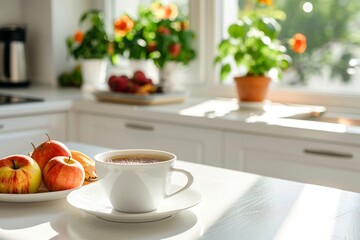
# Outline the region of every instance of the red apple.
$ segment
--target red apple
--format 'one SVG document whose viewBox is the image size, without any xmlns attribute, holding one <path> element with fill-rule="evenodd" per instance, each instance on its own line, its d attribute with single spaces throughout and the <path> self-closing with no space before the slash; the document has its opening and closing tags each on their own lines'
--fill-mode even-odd
<svg viewBox="0 0 360 240">
<path fill-rule="evenodd" d="M 116 84 L 117 88 L 117 91 L 120 92 L 125 92 L 129 81 L 129 78 L 127 76 L 123 75 L 119 77 L 118 76 Z"/>
<path fill-rule="evenodd" d="M 66 146 L 66 145 L 56 140 L 51 140 L 49 139 L 48 141 L 44 142 L 34 149 L 31 156 L 38 164 L 41 170 L 43 170 L 47 162 L 54 157 L 59 156 L 63 156 L 68 157 L 72 156 L 70 151 Z"/>
<path fill-rule="evenodd" d="M 43 181 L 45 185 L 49 191 L 57 191 L 70 189 L 80 187 L 83 183 L 85 179 L 85 172 L 83 166 L 79 162 L 74 159 L 70 157 L 61 156 L 57 156 L 48 161 L 44 168 L 43 173 Z"/>
<path fill-rule="evenodd" d="M 116 87 L 117 76 L 113 75 L 109 78 L 108 83 L 108 84 L 110 88 L 112 91 L 116 91 L 117 85 Z"/>
<path fill-rule="evenodd" d="M 134 72 L 133 79 L 134 82 L 140 85 L 146 84 L 148 79 L 144 73 L 145 72 L 143 72 L 139 70 L 138 70 Z"/>
<path fill-rule="evenodd" d="M 129 81 L 128 86 L 127 84 L 126 92 L 129 93 L 134 93 L 138 90 L 140 86 L 137 84 Z"/>
<path fill-rule="evenodd" d="M 33 193 L 37 192 L 41 184 L 41 171 L 39 166 L 35 160 L 28 156 L 24 155 L 13 155 L 0 159 L 0 193 Z"/>
</svg>

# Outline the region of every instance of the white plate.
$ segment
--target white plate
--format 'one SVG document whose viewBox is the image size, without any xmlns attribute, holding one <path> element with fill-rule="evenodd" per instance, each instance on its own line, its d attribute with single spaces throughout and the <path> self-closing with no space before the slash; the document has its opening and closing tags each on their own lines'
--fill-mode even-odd
<svg viewBox="0 0 360 240">
<path fill-rule="evenodd" d="M 49 201 L 62 199 L 67 197 L 67 196 L 70 192 L 74 190 L 75 189 L 70 189 L 68 190 L 49 192 L 34 193 L 26 194 L 14 194 L 0 193 L 0 202 L 25 203 Z"/>
<path fill-rule="evenodd" d="M 67 201 L 74 207 L 104 220 L 116 222 L 147 222 L 159 220 L 167 218 L 180 212 L 181 211 L 192 207 L 199 203 L 201 199 L 201 194 L 192 189 L 188 189 L 164 201 L 164 202 L 157 210 L 146 213 L 138 213 L 134 214 L 115 211 L 112 207 L 108 199 L 100 186 L 99 181 L 94 183 L 73 191 L 67 197 Z M 169 190 L 172 191 L 180 187 L 174 184 Z"/>
</svg>

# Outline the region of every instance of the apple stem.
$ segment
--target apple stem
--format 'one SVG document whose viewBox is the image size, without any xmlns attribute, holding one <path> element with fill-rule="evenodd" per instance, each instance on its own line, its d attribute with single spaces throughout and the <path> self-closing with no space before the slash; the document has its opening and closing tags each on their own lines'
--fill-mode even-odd
<svg viewBox="0 0 360 240">
<path fill-rule="evenodd" d="M 13 169 L 17 169 L 15 163 L 15 162 L 16 161 L 12 160 L 13 165 Z"/>
<path fill-rule="evenodd" d="M 48 141 L 50 141 L 50 137 L 48 133 L 45 133 L 48 138 Z"/>
<path fill-rule="evenodd" d="M 71 158 L 69 155 L 69 158 L 68 158 L 66 163 L 69 163 Z"/>
<path fill-rule="evenodd" d="M 35 145 L 32 143 L 30 144 L 33 146 L 34 150 L 36 149 Z"/>
</svg>

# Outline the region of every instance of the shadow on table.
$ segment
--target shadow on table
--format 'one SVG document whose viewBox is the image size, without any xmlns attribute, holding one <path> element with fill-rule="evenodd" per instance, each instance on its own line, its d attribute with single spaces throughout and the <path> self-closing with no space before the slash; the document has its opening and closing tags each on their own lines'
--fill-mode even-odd
<svg viewBox="0 0 360 240">
<path fill-rule="evenodd" d="M 121 223 L 106 221 L 89 214 L 79 212 L 65 215 L 61 218 L 57 219 L 57 221 L 51 222 L 51 225 L 56 232 L 58 229 L 62 229 L 66 226 L 66 231 L 69 236 L 59 235 L 53 238 L 53 240 L 58 239 L 78 239 L 76 240 L 101 239 L 107 240 L 116 239 L 131 239 L 156 240 L 176 236 L 180 234 L 182 239 L 198 239 L 201 233 L 201 225 L 198 221 L 197 217 L 191 210 L 185 210 L 179 214 L 162 220 L 144 223 Z"/>
</svg>

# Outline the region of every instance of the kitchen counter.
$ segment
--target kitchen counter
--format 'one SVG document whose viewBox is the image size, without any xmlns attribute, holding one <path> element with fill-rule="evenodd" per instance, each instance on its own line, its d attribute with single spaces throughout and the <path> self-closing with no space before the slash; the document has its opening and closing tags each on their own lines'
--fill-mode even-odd
<svg viewBox="0 0 360 240">
<path fill-rule="evenodd" d="M 77 89 L 67 89 L 40 87 L 35 86 L 27 89 L 1 89 L 0 92 L 28 96 L 42 97 L 46 101 L 37 103 L 31 103 L 0 106 L 0 118 L 45 112 L 60 111 L 69 111 L 84 112 L 105 115 L 120 116 L 130 118 L 140 118 L 145 121 L 163 122 L 181 125 L 232 131 L 236 131 L 247 133 L 276 136 L 282 136 L 296 138 L 308 138 L 334 142 L 345 143 L 350 145 L 357 146 L 360 141 L 360 126 L 351 126 L 344 124 L 314 121 L 310 121 L 301 119 L 278 117 L 287 115 L 280 111 L 277 115 L 269 114 L 264 116 L 258 109 L 239 108 L 235 99 L 212 99 L 201 97 L 189 97 L 184 103 L 153 106 L 139 106 L 111 103 L 98 102 L 92 94 L 83 92 Z"/>
<path fill-rule="evenodd" d="M 0 93 L 2 93 L 19 96 L 32 97 L 41 98 L 45 100 L 41 102 L 25 103 L 16 104 L 0 105 L 0 118 L 21 116 L 28 115 L 32 115 L 45 112 L 50 113 L 56 111 L 68 111 L 70 110 L 75 100 L 89 98 L 89 94 L 85 94 L 81 92 L 77 89 L 63 89 L 44 87 L 32 87 L 28 88 L 18 88 L 10 89 L 4 88 L 0 89 Z"/>
<path fill-rule="evenodd" d="M 201 194 L 201 203 L 187 210 L 182 211 L 166 219 L 145 223 L 120 223 L 105 221 L 69 205 L 65 198 L 59 200 L 27 203 L 0 202 L 0 239 L 34 239 L 38 240 L 57 239 L 91 240 L 96 239 L 199 239 L 249 239 L 253 240 L 262 239 L 360 239 L 359 215 L 360 211 L 360 194 L 308 184 L 304 184 L 219 168 L 181 161 L 177 161 L 176 167 L 183 168 L 191 172 L 195 179 L 194 184 L 191 188 Z M 91 156 L 108 149 L 71 142 L 65 144 L 70 148 L 79 150 Z M 182 180 L 174 176 L 174 183 L 178 183 Z"/>
</svg>

